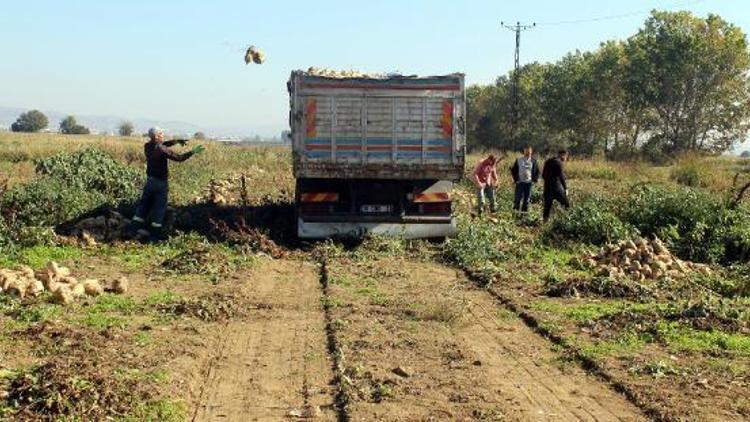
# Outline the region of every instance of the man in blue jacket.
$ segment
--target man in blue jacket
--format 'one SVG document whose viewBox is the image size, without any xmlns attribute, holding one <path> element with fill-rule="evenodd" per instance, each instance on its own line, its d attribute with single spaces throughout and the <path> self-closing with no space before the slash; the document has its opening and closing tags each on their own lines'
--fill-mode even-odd
<svg viewBox="0 0 750 422">
<path fill-rule="evenodd" d="M 511 173 L 515 186 L 515 195 L 513 209 L 515 211 L 528 212 L 533 185 L 538 182 L 540 171 L 536 160 L 533 156 L 533 146 L 527 145 L 524 149 L 524 155 L 516 159 L 511 169 Z"/>
</svg>

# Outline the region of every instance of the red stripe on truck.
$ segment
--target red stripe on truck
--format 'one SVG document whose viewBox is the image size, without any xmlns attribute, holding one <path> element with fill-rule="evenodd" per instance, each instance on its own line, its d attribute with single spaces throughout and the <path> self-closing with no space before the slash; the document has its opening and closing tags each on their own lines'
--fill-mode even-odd
<svg viewBox="0 0 750 422">
<path fill-rule="evenodd" d="M 320 145 L 312 144 L 308 144 L 305 146 L 307 150 L 319 150 L 330 151 L 331 149 L 331 145 Z"/>
<path fill-rule="evenodd" d="M 336 150 L 345 151 L 361 151 L 362 148 L 361 145 L 336 145 Z"/>
</svg>

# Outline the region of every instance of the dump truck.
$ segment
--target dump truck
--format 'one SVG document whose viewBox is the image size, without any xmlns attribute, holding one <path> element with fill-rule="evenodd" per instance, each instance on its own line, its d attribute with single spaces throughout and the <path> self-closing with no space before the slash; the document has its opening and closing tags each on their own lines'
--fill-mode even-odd
<svg viewBox="0 0 750 422">
<path fill-rule="evenodd" d="M 382 75 L 324 74 L 308 71 L 293 71 L 288 84 L 290 99 L 290 121 L 294 175 L 296 179 L 296 212 L 298 237 L 307 239 L 374 234 L 401 236 L 407 238 L 442 238 L 452 235 L 456 228 L 451 192 L 454 184 L 463 176 L 465 156 L 465 90 L 463 73 L 429 77 Z"/>
</svg>

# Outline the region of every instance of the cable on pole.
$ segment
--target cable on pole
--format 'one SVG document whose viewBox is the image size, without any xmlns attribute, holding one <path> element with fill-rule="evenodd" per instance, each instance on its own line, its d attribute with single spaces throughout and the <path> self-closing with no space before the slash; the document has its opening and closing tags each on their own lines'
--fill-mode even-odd
<svg viewBox="0 0 750 422">
<path fill-rule="evenodd" d="M 620 14 L 596 17 L 568 20 L 564 21 L 540 22 L 538 26 L 551 26 L 575 24 L 579 24 L 612 20 L 649 14 L 654 8 L 647 10 L 643 9 L 643 10 L 629 12 Z M 670 9 L 678 7 L 688 7 L 705 2 L 707 0 L 683 0 L 662 6 L 665 9 Z"/>
<path fill-rule="evenodd" d="M 500 25 L 504 28 L 515 32 L 514 70 L 513 74 L 512 83 L 511 125 L 511 138 L 515 140 L 519 118 L 519 110 L 518 79 L 518 73 L 520 66 L 520 37 L 522 32 L 536 27 L 536 23 L 522 25 L 519 21 L 512 25 L 506 24 L 503 20 Z"/>
</svg>

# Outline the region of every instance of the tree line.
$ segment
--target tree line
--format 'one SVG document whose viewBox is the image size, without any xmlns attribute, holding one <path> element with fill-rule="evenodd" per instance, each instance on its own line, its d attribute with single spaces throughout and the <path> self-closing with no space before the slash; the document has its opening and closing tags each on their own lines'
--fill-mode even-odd
<svg viewBox="0 0 750 422">
<path fill-rule="evenodd" d="M 544 152 L 566 147 L 578 154 L 625 158 L 641 156 L 656 160 L 663 159 L 688 151 L 720 153 L 745 140 L 750 128 L 750 54 L 746 37 L 741 29 L 716 15 L 700 18 L 688 12 L 664 12 L 654 11 L 637 33 L 626 40 L 603 42 L 596 51 L 570 53 L 554 63 L 531 63 L 498 78 L 494 85 L 477 85 L 467 88 L 467 142 L 471 149 L 489 148 L 515 150 L 529 144 Z M 515 126 L 513 116 L 513 84 L 517 86 L 518 103 Z"/>
<path fill-rule="evenodd" d="M 49 126 L 49 119 L 45 114 L 38 110 L 31 110 L 21 114 L 11 126 L 12 132 L 39 132 Z M 60 121 L 59 126 L 60 133 L 65 134 L 90 134 L 90 129 L 84 126 L 79 124 L 74 116 L 70 115 Z"/>
<path fill-rule="evenodd" d="M 45 114 L 38 110 L 31 110 L 21 114 L 11 126 L 12 132 L 38 132 L 45 129 L 49 126 L 49 119 Z M 79 124 L 74 116 L 69 115 L 60 122 L 58 131 L 62 134 L 90 134 L 91 132 L 89 128 Z M 135 135 L 135 127 L 133 123 L 129 121 L 123 121 L 118 125 L 117 132 L 120 136 L 128 137 Z M 207 136 L 203 131 L 193 133 L 192 138 L 196 140 L 206 140 Z"/>
</svg>

